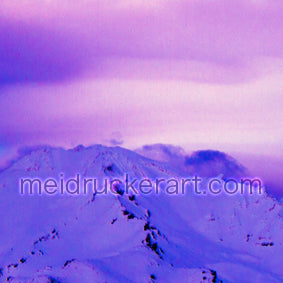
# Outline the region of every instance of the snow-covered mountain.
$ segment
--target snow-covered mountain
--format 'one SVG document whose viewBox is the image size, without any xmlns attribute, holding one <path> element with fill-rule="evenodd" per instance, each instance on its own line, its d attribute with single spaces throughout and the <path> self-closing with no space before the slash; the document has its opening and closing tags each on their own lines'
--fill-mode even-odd
<svg viewBox="0 0 283 283">
<path fill-rule="evenodd" d="M 283 248 L 283 206 L 265 194 L 242 195 L 238 194 L 231 196 L 225 194 L 200 196 L 188 191 L 185 195 L 171 196 L 164 194 L 120 194 L 94 195 L 90 192 L 86 195 L 19 195 L 19 179 L 25 177 L 56 178 L 63 172 L 65 177 L 72 177 L 79 173 L 84 177 L 109 178 L 122 177 L 127 173 L 133 178 L 160 178 L 183 177 L 184 170 L 167 162 L 153 160 L 119 147 L 111 148 L 98 145 L 87 148 L 80 146 L 72 150 L 44 147 L 29 152 L 0 174 L 0 280 L 15 282 L 250 282 L 283 282 L 282 260 Z M 207 171 L 212 164 L 208 162 Z M 201 162 L 204 169 L 205 160 Z"/>
</svg>

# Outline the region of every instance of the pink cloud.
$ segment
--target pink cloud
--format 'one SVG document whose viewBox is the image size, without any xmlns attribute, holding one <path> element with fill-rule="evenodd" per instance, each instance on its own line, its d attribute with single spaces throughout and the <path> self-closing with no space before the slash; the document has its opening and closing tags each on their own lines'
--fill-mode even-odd
<svg viewBox="0 0 283 283">
<path fill-rule="evenodd" d="M 283 28 L 282 22 L 283 6 L 280 1 L 225 1 L 221 0 L 209 1 L 181 1 L 173 3 L 169 1 L 157 1 L 154 5 L 146 1 L 129 2 L 119 1 L 82 1 L 40 2 L 31 0 L 15 4 L 5 0 L 0 5 L 5 14 L 0 17 L 1 58 L 2 64 L 1 80 L 9 82 L 54 81 L 81 76 L 89 73 L 96 77 L 128 76 L 130 72 L 134 74 L 133 65 L 145 69 L 137 72 L 137 76 L 144 77 L 156 62 L 163 62 L 168 66 L 173 61 L 173 71 L 168 74 L 168 67 L 163 70 L 154 68 L 159 77 L 182 78 L 182 73 L 188 73 L 185 79 L 201 79 L 200 73 L 206 68 L 212 71 L 207 71 L 203 81 L 223 80 L 227 82 L 244 80 L 243 72 L 253 76 L 257 76 L 257 70 L 250 69 L 256 61 L 266 57 L 282 58 Z M 126 63 L 121 74 L 116 72 L 116 63 L 122 60 Z M 143 60 L 149 63 L 149 68 L 144 67 Z"/>
</svg>

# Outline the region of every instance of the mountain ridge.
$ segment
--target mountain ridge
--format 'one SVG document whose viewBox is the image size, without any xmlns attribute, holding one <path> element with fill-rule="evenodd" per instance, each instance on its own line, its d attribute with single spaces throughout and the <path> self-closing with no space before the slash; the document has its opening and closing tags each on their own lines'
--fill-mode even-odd
<svg viewBox="0 0 283 283">
<path fill-rule="evenodd" d="M 97 146 L 85 148 L 80 146 L 70 150 L 46 147 L 30 152 L 0 174 L 0 205 L 4 208 L 1 212 L 0 279 L 18 282 L 65 282 L 84 282 L 90 278 L 96 282 L 183 282 L 250 282 L 250 277 L 256 282 L 280 282 L 283 278 L 280 259 L 283 250 L 282 243 L 282 205 L 265 194 L 242 195 L 228 196 L 223 194 L 216 196 L 197 196 L 190 192 L 182 196 L 154 195 L 133 195 L 119 194 L 75 196 L 20 196 L 17 182 L 20 177 L 33 176 L 46 177 L 64 172 L 66 176 L 71 176 L 80 171 L 86 176 L 109 177 L 122 176 L 126 171 L 133 176 L 150 178 L 180 176 L 184 173 L 165 163 L 146 158 L 134 152 L 118 147 Z M 113 166 L 110 174 L 104 169 Z"/>
</svg>

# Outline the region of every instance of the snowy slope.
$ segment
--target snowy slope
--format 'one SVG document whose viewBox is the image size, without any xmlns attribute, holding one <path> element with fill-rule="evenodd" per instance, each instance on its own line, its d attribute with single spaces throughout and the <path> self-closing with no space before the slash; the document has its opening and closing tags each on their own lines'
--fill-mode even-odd
<svg viewBox="0 0 283 283">
<path fill-rule="evenodd" d="M 91 194 L 74 196 L 66 195 L 20 196 L 18 180 L 22 177 L 56 177 L 63 172 L 66 177 L 72 177 L 79 173 L 83 176 L 102 178 L 106 177 L 122 177 L 126 173 L 136 178 L 181 177 L 184 171 L 164 162 L 155 161 L 120 147 L 110 148 L 98 145 L 87 148 L 80 146 L 72 150 L 44 147 L 29 153 L 0 174 L 0 241 L 0 280 L 15 282 L 248 282 L 283 282 L 282 258 L 283 248 L 283 206 L 266 195 L 238 195 L 198 196 L 190 192 L 185 195 L 176 196 L 160 195 L 132 195 L 122 194 L 95 195 Z"/>
</svg>

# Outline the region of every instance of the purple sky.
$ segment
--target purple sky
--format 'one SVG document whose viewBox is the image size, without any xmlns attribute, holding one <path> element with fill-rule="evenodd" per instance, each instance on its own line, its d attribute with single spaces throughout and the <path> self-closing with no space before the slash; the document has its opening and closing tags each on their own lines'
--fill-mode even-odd
<svg viewBox="0 0 283 283">
<path fill-rule="evenodd" d="M 23 0 L 19 1 L 1 0 L 0 8 L 0 156 L 19 146 L 43 143 L 68 147 L 83 144 L 87 145 L 95 143 L 118 144 L 124 142 L 123 146 L 133 148 L 152 143 L 169 143 L 183 146 L 187 149 L 207 148 L 282 156 L 283 58 L 283 2 L 275 0 L 265 1 L 161 1 L 131 0 L 76 1 L 72 0 L 52 1 Z"/>
</svg>

